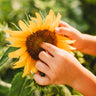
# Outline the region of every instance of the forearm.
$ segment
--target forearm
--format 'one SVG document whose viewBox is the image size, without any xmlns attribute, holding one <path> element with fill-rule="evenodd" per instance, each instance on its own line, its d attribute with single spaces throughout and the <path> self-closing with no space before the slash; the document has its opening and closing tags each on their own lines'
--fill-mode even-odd
<svg viewBox="0 0 96 96">
<path fill-rule="evenodd" d="M 76 90 L 83 94 L 85 96 L 96 96 L 96 78 L 93 74 L 83 67 L 79 68 L 82 69 L 78 71 L 78 77 L 77 75 L 78 79 L 75 79 L 77 80 L 73 83 L 72 87 Z"/>
<path fill-rule="evenodd" d="M 83 46 L 82 50 L 80 50 L 84 53 L 96 56 L 96 36 L 94 36 L 83 34 L 83 41 L 84 41 L 82 46 Z"/>
</svg>

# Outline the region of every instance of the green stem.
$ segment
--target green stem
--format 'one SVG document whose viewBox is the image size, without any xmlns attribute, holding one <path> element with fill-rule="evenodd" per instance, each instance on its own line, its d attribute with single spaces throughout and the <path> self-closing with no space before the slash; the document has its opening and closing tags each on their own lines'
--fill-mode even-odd
<svg viewBox="0 0 96 96">
<path fill-rule="evenodd" d="M 0 79 L 0 85 L 8 88 L 11 88 L 11 84 L 9 83 L 7 83 L 3 81 Z"/>
</svg>

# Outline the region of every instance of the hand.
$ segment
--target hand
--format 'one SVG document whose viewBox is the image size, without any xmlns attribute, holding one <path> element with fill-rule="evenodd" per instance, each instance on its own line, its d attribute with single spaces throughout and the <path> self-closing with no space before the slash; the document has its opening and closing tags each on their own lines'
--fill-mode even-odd
<svg viewBox="0 0 96 96">
<path fill-rule="evenodd" d="M 66 84 L 72 87 L 76 90 L 83 94 L 85 96 L 96 96 L 96 77 L 90 72 L 81 65 L 75 57 L 66 51 L 64 50 L 62 50 L 56 47 L 55 46 L 48 43 L 43 43 L 42 42 L 41 47 L 46 50 L 45 51 L 41 51 L 39 55 L 40 60 L 36 63 L 36 68 L 40 71 L 46 74 L 45 75 L 43 78 L 38 71 L 34 76 L 35 81 L 41 85 L 58 84 Z"/>
<path fill-rule="evenodd" d="M 42 43 L 41 46 L 44 50 L 45 48 L 45 51 L 41 51 L 39 55 L 40 60 L 38 62 L 37 60 L 36 67 L 40 72 L 41 72 L 45 73 L 45 77 L 42 77 L 39 72 L 35 74 L 34 79 L 41 85 L 56 84 L 66 84 L 71 86 L 75 81 L 77 78 L 79 74 L 79 71 L 82 66 L 81 65 L 74 56 L 67 52 L 68 51 L 62 50 L 60 49 L 55 46 L 48 43 Z"/>
<path fill-rule="evenodd" d="M 64 35 L 68 37 L 73 40 L 77 40 L 76 41 L 72 46 L 76 48 L 76 50 L 80 51 L 87 54 L 96 56 L 96 36 L 92 36 L 87 34 L 83 34 L 81 33 L 77 30 L 71 26 L 66 23 L 62 21 L 61 21 L 58 28 L 56 28 L 55 33 L 62 35 Z"/>
<path fill-rule="evenodd" d="M 84 39 L 83 41 L 84 35 L 74 28 L 68 24 L 62 21 L 61 20 L 58 28 L 56 28 L 55 33 L 62 35 L 64 35 L 68 37 L 73 40 L 77 40 L 76 41 L 72 46 L 73 46 L 77 49 L 75 50 L 82 51 L 84 47 Z"/>
</svg>

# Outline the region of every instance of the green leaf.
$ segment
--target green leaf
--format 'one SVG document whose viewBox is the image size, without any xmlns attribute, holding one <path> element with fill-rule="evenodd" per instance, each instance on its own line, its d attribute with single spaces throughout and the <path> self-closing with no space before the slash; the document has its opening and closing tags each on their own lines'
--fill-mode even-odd
<svg viewBox="0 0 96 96">
<path fill-rule="evenodd" d="M 9 92 L 9 88 L 8 87 L 2 86 L 0 84 L 0 96 L 7 96 L 8 92 Z"/>
<path fill-rule="evenodd" d="M 26 87 L 33 81 L 27 76 L 23 78 L 22 77 L 22 73 L 24 72 L 19 72 L 21 73 L 17 73 L 12 81 L 12 86 L 9 93 L 9 96 L 33 96 L 33 92 L 30 92 L 29 94 L 30 89 L 31 91 L 32 86 L 30 87 Z M 35 90 L 34 89 L 34 91 L 35 91 Z"/>
<path fill-rule="evenodd" d="M 0 60 L 0 67 L 2 65 L 9 59 L 8 54 L 13 51 L 17 50 L 18 48 L 13 47 L 9 47 L 4 54 Z"/>
</svg>

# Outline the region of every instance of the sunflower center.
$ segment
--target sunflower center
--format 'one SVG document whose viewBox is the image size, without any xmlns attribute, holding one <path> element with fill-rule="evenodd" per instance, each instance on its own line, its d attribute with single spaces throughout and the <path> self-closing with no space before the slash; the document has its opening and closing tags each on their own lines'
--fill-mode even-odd
<svg viewBox="0 0 96 96">
<path fill-rule="evenodd" d="M 56 45 L 57 42 L 55 33 L 51 32 L 47 30 L 39 31 L 41 30 L 37 31 L 38 32 L 34 33 L 27 37 L 26 43 L 27 49 L 28 52 L 31 57 L 36 60 L 39 60 L 38 56 L 40 52 L 40 51 L 44 50 L 39 46 L 41 42 L 46 42 L 50 43 L 54 45 Z"/>
</svg>

